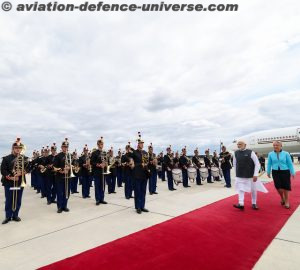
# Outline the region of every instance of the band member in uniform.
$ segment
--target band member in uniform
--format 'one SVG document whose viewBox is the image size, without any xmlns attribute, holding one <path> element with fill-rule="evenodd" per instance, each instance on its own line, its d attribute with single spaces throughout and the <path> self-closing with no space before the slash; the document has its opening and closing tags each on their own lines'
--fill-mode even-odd
<svg viewBox="0 0 300 270">
<path fill-rule="evenodd" d="M 105 187 L 104 170 L 107 165 L 107 153 L 103 150 L 104 144 L 103 137 L 102 137 L 97 141 L 97 145 L 98 149 L 92 152 L 91 159 L 93 177 L 94 181 L 95 191 L 95 195 L 96 205 L 103 204 L 108 204 L 106 203 L 108 202 L 104 201 L 105 191 Z"/>
<path fill-rule="evenodd" d="M 70 184 L 71 168 L 72 164 L 71 155 L 68 151 L 69 147 L 69 143 L 67 137 L 64 142 L 62 142 L 61 148 L 61 152 L 55 156 L 53 166 L 54 170 L 56 173 L 55 177 L 57 196 L 57 209 L 58 207 L 57 213 L 62 213 L 62 211 L 68 212 L 69 210 L 67 206 L 68 201 L 70 193 Z"/>
<path fill-rule="evenodd" d="M 225 183 L 226 183 L 224 187 L 231 188 L 231 174 L 230 172 L 232 167 L 231 164 L 231 154 L 227 151 L 225 146 L 222 146 L 220 156 L 219 154 L 221 161 L 221 167 L 225 181 Z"/>
<path fill-rule="evenodd" d="M 180 157 L 178 151 L 176 151 L 175 156 L 174 158 L 173 156 L 173 152 L 172 155 L 174 166 L 174 168 L 179 168 L 179 159 Z"/>
<path fill-rule="evenodd" d="M 47 197 L 46 190 L 46 178 L 45 171 L 47 158 L 49 154 L 48 149 L 45 149 L 43 146 L 41 150 L 41 155 L 42 155 L 38 160 L 38 168 L 37 173 L 38 183 L 40 190 L 41 194 L 41 198 L 43 198 Z"/>
<path fill-rule="evenodd" d="M 85 145 L 85 147 L 83 149 L 83 155 L 79 158 L 80 174 L 81 181 L 82 185 L 82 197 L 85 198 L 90 198 L 90 186 L 91 180 L 90 180 L 92 172 L 92 166 L 91 164 L 89 151 L 87 145 Z"/>
<path fill-rule="evenodd" d="M 166 175 L 166 169 L 164 165 L 164 161 L 162 164 L 161 179 L 162 181 L 166 181 L 165 177 Z M 164 156 L 163 153 L 162 151 L 162 156 Z"/>
<path fill-rule="evenodd" d="M 20 138 L 17 138 L 16 142 L 12 146 L 12 153 L 4 157 L 3 158 L 1 166 L 1 173 L 2 177 L 1 182 L 4 187 L 5 195 L 5 218 L 2 224 L 5 224 L 12 220 L 19 222 L 21 219 L 19 216 L 19 212 L 21 205 L 23 191 L 26 181 L 25 176 L 27 172 L 29 165 L 28 158 L 21 152 L 25 152 L 25 146 L 21 142 Z"/>
<path fill-rule="evenodd" d="M 70 186 L 71 194 L 78 193 L 79 193 L 77 189 L 78 189 L 79 172 L 80 172 L 79 160 L 78 160 L 76 148 L 75 150 L 72 154 L 72 162 L 74 177 L 71 178 Z"/>
<path fill-rule="evenodd" d="M 218 156 L 216 151 L 213 152 L 212 162 L 212 166 L 214 166 L 218 168 L 218 170 L 220 166 Z M 220 178 L 220 176 L 213 177 L 214 179 L 214 181 L 221 181 Z"/>
<path fill-rule="evenodd" d="M 201 165 L 199 154 L 198 149 L 197 147 L 194 151 L 194 156 L 192 158 L 192 162 L 196 167 L 197 173 L 196 180 L 196 184 L 198 185 L 202 185 L 201 182 L 200 172 L 199 168 L 200 170 L 202 163 Z"/>
<path fill-rule="evenodd" d="M 171 191 L 177 190 L 174 187 L 172 172 L 173 167 L 174 169 L 174 163 L 171 154 L 171 146 L 170 146 L 166 149 L 167 153 L 164 157 L 164 162 L 163 162 L 167 172 L 168 188 Z"/>
<path fill-rule="evenodd" d="M 31 187 L 35 188 L 33 189 L 36 190 L 37 190 L 37 170 L 38 162 L 37 162 L 39 155 L 38 151 L 34 150 L 33 153 L 33 155 L 31 163 Z"/>
<path fill-rule="evenodd" d="M 111 148 L 108 152 L 108 162 L 110 174 L 106 175 L 106 179 L 108 187 L 108 192 L 109 194 L 113 193 L 117 193 L 116 192 L 115 190 L 116 186 L 117 168 L 115 162 L 116 162 L 115 158 L 113 154 L 113 149 L 111 146 Z"/>
<path fill-rule="evenodd" d="M 130 159 L 130 150 L 131 148 L 130 143 L 129 141 L 125 148 L 126 152 L 124 155 L 123 154 L 121 159 L 122 167 L 122 177 L 124 180 L 124 186 L 125 198 L 128 199 L 133 198 L 132 194 L 133 190 L 133 183 L 131 169 L 129 165 Z"/>
<path fill-rule="evenodd" d="M 182 170 L 183 186 L 184 187 L 191 187 L 188 184 L 188 174 L 187 169 L 189 165 L 189 161 L 187 157 L 186 156 L 186 148 L 185 146 L 182 150 L 182 154 L 179 159 L 179 166 Z"/>
<path fill-rule="evenodd" d="M 121 149 L 119 149 L 118 154 L 118 156 L 116 158 L 116 166 L 117 182 L 117 186 L 119 187 L 123 187 L 122 182 L 122 164 L 121 160 L 122 158 L 122 154 Z"/>
<path fill-rule="evenodd" d="M 133 167 L 132 172 L 134 184 L 135 202 L 135 208 L 138 214 L 140 214 L 143 212 L 150 212 L 145 207 L 146 192 L 147 186 L 147 181 L 150 175 L 150 172 L 148 166 L 148 154 L 147 152 L 143 150 L 144 145 L 144 141 L 141 139 L 141 135 L 139 131 L 138 136 L 138 143 L 137 150 L 132 149 L 131 147 L 130 157 L 133 159 L 134 165 L 130 166 Z"/>
<path fill-rule="evenodd" d="M 162 151 L 159 155 L 157 161 L 158 159 L 158 167 L 159 165 L 160 169 L 158 169 L 158 176 L 161 180 L 162 178 L 162 170 L 164 155 L 163 157 L 163 153 Z"/>
<path fill-rule="evenodd" d="M 47 200 L 47 204 L 50 205 L 51 203 L 55 203 L 56 195 L 55 177 L 55 173 L 53 169 L 54 160 L 56 155 L 56 152 L 57 148 L 55 143 L 53 143 L 53 144 L 50 149 L 51 149 L 51 153 L 52 154 L 48 155 L 46 162 L 46 173 L 45 171 L 46 177 L 46 188 Z"/>
<path fill-rule="evenodd" d="M 205 166 L 208 170 L 208 174 L 207 183 L 213 183 L 212 179 L 211 178 L 211 170 L 212 162 L 210 157 L 209 150 L 206 150 L 205 153 L 204 160 Z"/>
<path fill-rule="evenodd" d="M 148 167 L 150 171 L 149 186 L 149 191 L 150 195 L 157 194 L 159 194 L 156 192 L 157 184 L 157 160 L 156 156 L 153 152 L 153 147 L 151 142 L 150 145 L 148 147 L 148 152 L 149 162 Z"/>
</svg>

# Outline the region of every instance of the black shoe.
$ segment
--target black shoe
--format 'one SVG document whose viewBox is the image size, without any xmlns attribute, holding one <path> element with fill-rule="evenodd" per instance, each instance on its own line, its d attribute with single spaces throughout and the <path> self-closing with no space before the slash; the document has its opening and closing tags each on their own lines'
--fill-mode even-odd
<svg viewBox="0 0 300 270">
<path fill-rule="evenodd" d="M 129 200 L 130 198 L 131 197 L 127 197 L 125 198 Z"/>
<path fill-rule="evenodd" d="M 130 198 L 134 198 L 134 196 L 130 196 Z"/>
<path fill-rule="evenodd" d="M 38 194 L 41 192 L 39 191 L 35 192 Z"/>
<path fill-rule="evenodd" d="M 107 202 L 103 200 L 104 201 L 100 201 L 101 204 L 107 204 Z"/>
<path fill-rule="evenodd" d="M 62 209 L 60 207 L 57 211 L 57 213 L 62 213 Z"/>
<path fill-rule="evenodd" d="M 92 197 L 88 195 L 88 196 L 85 197 L 90 198 Z"/>
<path fill-rule="evenodd" d="M 100 201 L 96 201 L 96 205 L 100 205 Z"/>
<path fill-rule="evenodd" d="M 142 208 L 141 211 L 144 212 L 149 212 L 149 210 L 145 208 Z"/>
<path fill-rule="evenodd" d="M 252 209 L 254 210 L 258 210 L 259 209 L 257 205 L 256 204 L 252 204 Z"/>
<path fill-rule="evenodd" d="M 244 206 L 239 204 L 235 204 L 232 206 L 241 210 L 244 210 Z"/>
<path fill-rule="evenodd" d="M 66 207 L 62 209 L 63 211 L 67 212 L 71 211 Z"/>
<path fill-rule="evenodd" d="M 47 205 L 50 205 L 51 203 L 51 201 L 47 201 Z"/>
<path fill-rule="evenodd" d="M 136 211 L 139 215 L 140 213 L 141 215 L 142 211 L 141 209 L 137 209 Z"/>
<path fill-rule="evenodd" d="M 80 193 L 77 191 L 73 192 L 76 193 Z"/>
<path fill-rule="evenodd" d="M 189 184 L 187 187 L 191 187 Z"/>
<path fill-rule="evenodd" d="M 51 201 L 51 203 L 58 203 L 56 202 L 58 201 L 55 200 Z"/>
<path fill-rule="evenodd" d="M 173 188 L 172 191 L 173 191 L 178 189 Z"/>
<path fill-rule="evenodd" d="M 7 218 L 3 220 L 2 224 L 6 224 L 11 221 L 11 218 Z"/>
<path fill-rule="evenodd" d="M 45 198 L 46 197 L 42 195 L 41 198 Z"/>
<path fill-rule="evenodd" d="M 152 193 L 154 194 L 159 194 L 156 192 L 156 191 Z"/>
<path fill-rule="evenodd" d="M 11 219 L 17 222 L 20 222 L 21 220 L 21 218 L 19 217 L 14 217 Z"/>
<path fill-rule="evenodd" d="M 153 195 L 153 193 L 151 192 L 148 194 Z"/>
</svg>

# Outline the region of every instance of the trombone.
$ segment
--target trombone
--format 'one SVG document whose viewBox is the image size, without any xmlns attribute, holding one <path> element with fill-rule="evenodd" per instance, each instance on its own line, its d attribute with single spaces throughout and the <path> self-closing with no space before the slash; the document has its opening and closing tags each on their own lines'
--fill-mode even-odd
<svg viewBox="0 0 300 270">
<path fill-rule="evenodd" d="M 72 165 L 72 161 L 71 154 L 67 152 L 66 151 L 65 160 L 64 172 L 65 176 L 65 187 L 66 199 L 70 198 L 69 197 L 69 188 L 68 190 L 69 184 L 69 178 L 71 178 L 75 177 L 75 176 L 73 172 Z M 69 169 L 70 171 L 70 177 L 69 174 Z"/>
<path fill-rule="evenodd" d="M 12 210 L 16 212 L 17 206 L 18 194 L 18 190 L 20 190 L 26 186 L 25 179 L 25 159 L 24 155 L 26 147 L 24 145 L 23 148 L 21 152 L 16 158 L 14 162 L 13 168 L 12 172 L 14 176 L 13 185 L 14 186 L 9 189 L 13 191 L 12 206 Z M 21 176 L 21 184 L 19 187 L 18 184 L 19 176 Z"/>
</svg>

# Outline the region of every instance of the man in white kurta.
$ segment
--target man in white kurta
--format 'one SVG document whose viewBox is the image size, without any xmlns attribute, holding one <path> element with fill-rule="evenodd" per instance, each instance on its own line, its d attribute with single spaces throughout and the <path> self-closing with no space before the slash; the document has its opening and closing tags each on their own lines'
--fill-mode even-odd
<svg viewBox="0 0 300 270">
<path fill-rule="evenodd" d="M 232 205 L 236 208 L 243 210 L 244 208 L 244 196 L 245 192 L 251 192 L 252 202 L 252 207 L 254 210 L 258 210 L 257 201 L 257 191 L 266 192 L 267 191 L 263 184 L 258 180 L 258 176 L 260 168 L 260 164 L 258 159 L 256 155 L 253 151 L 246 149 L 246 143 L 243 141 L 239 141 L 237 144 L 239 150 L 237 150 L 233 158 L 233 165 L 236 171 L 236 175 L 235 188 L 237 191 L 239 200 L 238 204 Z"/>
</svg>

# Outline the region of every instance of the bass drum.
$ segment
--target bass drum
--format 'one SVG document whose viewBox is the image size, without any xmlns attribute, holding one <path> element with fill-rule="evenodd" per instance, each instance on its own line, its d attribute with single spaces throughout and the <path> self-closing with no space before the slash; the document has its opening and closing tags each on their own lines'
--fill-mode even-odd
<svg viewBox="0 0 300 270">
<path fill-rule="evenodd" d="M 218 167 L 212 167 L 211 170 L 211 175 L 214 177 L 219 177 L 220 176 L 220 172 Z"/>
<path fill-rule="evenodd" d="M 182 183 L 182 170 L 180 169 L 175 169 L 177 168 L 173 169 L 172 170 L 172 174 L 173 180 L 176 185 L 179 185 L 179 183 Z"/>
<path fill-rule="evenodd" d="M 206 179 L 208 178 L 208 169 L 204 167 L 205 168 L 201 168 L 199 169 L 201 178 L 205 180 Z"/>
<path fill-rule="evenodd" d="M 188 177 L 191 182 L 194 182 L 196 178 L 197 174 L 197 172 L 196 168 L 192 167 L 190 167 L 187 169 L 188 173 Z"/>
</svg>

